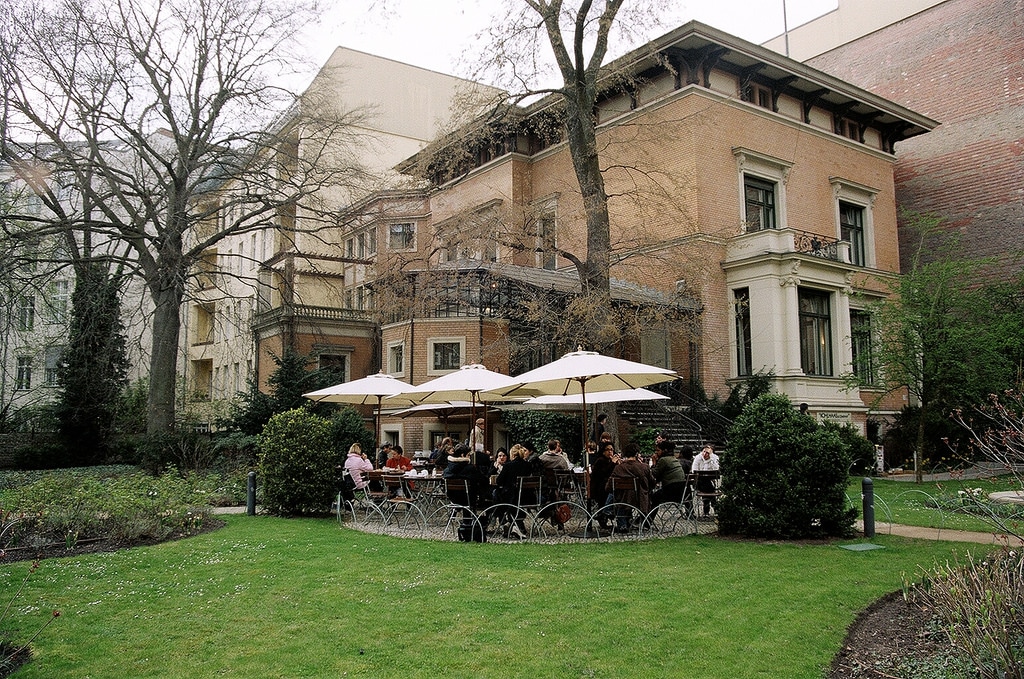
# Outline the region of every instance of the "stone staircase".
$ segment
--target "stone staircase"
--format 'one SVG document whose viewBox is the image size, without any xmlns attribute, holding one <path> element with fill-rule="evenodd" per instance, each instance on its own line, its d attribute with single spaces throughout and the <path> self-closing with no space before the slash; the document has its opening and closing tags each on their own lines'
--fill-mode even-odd
<svg viewBox="0 0 1024 679">
<path fill-rule="evenodd" d="M 725 443 L 725 434 L 730 422 L 716 413 L 705 408 L 695 405 L 683 405 L 673 400 L 668 401 L 646 401 L 624 402 L 619 404 L 617 410 L 621 428 L 624 421 L 633 429 L 654 428 L 665 433 L 676 445 L 677 450 L 684 445 L 697 450 L 708 442 L 720 448 Z"/>
</svg>

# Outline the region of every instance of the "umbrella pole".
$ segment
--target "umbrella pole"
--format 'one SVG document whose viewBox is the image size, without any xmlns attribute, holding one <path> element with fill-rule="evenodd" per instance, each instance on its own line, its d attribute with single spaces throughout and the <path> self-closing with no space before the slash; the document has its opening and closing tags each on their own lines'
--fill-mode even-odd
<svg viewBox="0 0 1024 679">
<path fill-rule="evenodd" d="M 587 446 L 588 440 L 587 414 L 586 395 L 586 378 L 580 380 L 581 387 L 582 407 L 583 444 L 584 460 L 584 469 L 589 468 L 589 450 Z"/>
<path fill-rule="evenodd" d="M 375 447 L 373 452 L 375 464 L 376 462 L 377 451 L 380 447 L 380 413 L 382 400 L 383 396 L 377 395 L 378 401 L 375 413 Z"/>
</svg>

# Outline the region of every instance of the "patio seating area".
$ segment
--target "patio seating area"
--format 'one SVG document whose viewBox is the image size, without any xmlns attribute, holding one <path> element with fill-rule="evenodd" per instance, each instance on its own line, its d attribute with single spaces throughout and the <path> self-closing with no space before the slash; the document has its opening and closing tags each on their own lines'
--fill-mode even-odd
<svg viewBox="0 0 1024 679">
<path fill-rule="evenodd" d="M 618 502 L 599 508 L 587 506 L 582 492 L 574 491 L 584 480 L 574 483 L 560 478 L 562 490 L 555 501 L 546 501 L 543 477 L 522 477 L 515 502 L 480 505 L 472 501 L 465 479 L 446 479 L 439 475 L 410 473 L 388 474 L 376 472 L 370 480 L 380 480 L 385 491 L 357 490 L 350 501 L 337 496 L 333 510 L 341 526 L 363 531 L 400 537 L 439 540 L 509 543 L 524 542 L 557 543 L 587 540 L 638 540 L 712 533 L 718 529 L 714 516 L 704 516 L 688 494 L 685 502 L 660 504 L 645 514 L 630 504 Z M 598 521 L 603 517 L 619 517 L 619 521 Z"/>
</svg>

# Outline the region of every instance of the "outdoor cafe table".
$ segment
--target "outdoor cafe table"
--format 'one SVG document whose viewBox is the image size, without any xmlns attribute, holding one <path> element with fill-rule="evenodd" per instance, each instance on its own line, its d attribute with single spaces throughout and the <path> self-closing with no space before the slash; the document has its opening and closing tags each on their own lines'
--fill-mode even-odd
<svg viewBox="0 0 1024 679">
<path fill-rule="evenodd" d="M 421 474 L 413 472 L 404 473 L 402 478 L 410 492 L 411 499 L 418 504 L 425 513 L 445 503 L 446 499 L 444 493 L 444 477 L 440 474 Z"/>
</svg>

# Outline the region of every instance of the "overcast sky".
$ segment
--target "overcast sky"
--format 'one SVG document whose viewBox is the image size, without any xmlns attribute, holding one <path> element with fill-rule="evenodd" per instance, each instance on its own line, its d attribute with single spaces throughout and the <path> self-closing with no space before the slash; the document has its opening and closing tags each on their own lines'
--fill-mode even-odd
<svg viewBox="0 0 1024 679">
<path fill-rule="evenodd" d="M 324 0 L 328 9 L 319 25 L 311 31 L 308 46 L 312 63 L 321 66 L 338 45 L 453 75 L 466 75 L 466 70 L 458 65 L 472 45 L 474 35 L 487 25 L 497 2 L 485 0 L 385 0 L 331 0 Z M 783 5 L 785 1 L 789 28 L 796 26 L 836 8 L 838 0 L 669 0 L 666 24 L 671 27 L 695 19 L 755 43 L 759 43 L 783 33 Z"/>
</svg>

